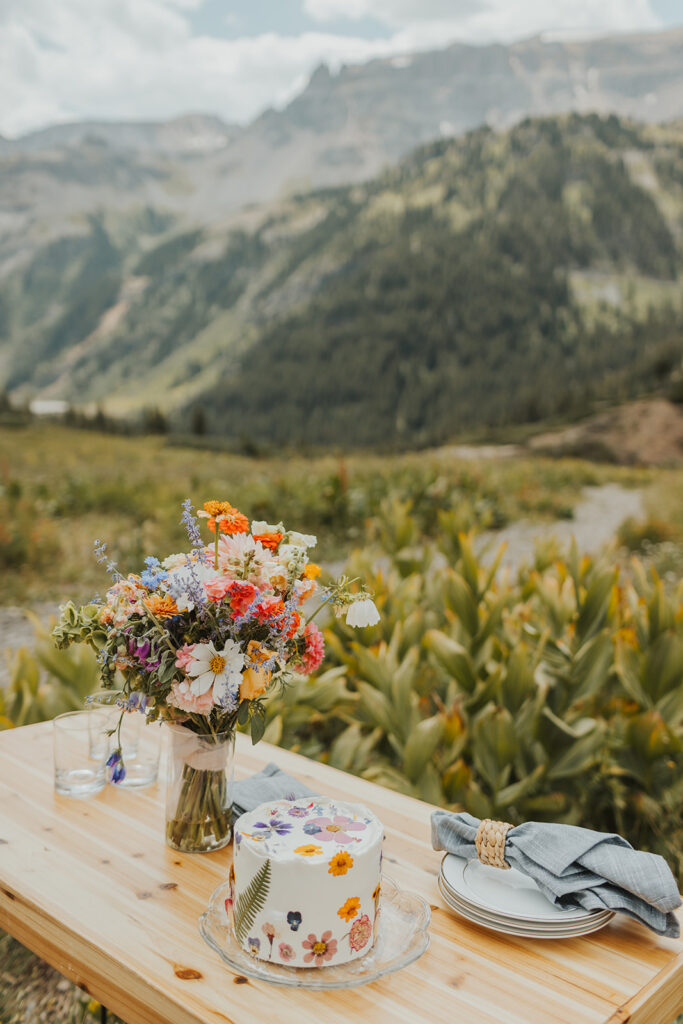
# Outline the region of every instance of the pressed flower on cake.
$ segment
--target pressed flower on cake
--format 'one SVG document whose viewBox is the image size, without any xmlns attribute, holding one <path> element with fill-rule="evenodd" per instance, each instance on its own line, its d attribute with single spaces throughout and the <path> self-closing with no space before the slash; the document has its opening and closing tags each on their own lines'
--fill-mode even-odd
<svg viewBox="0 0 683 1024">
<path fill-rule="evenodd" d="M 293 852 L 305 857 L 314 856 L 323 852 L 322 848 L 313 844 L 306 844 L 296 848 Z"/>
<path fill-rule="evenodd" d="M 304 955 L 304 962 L 309 963 L 315 960 L 315 967 L 323 966 L 324 961 L 329 961 L 337 953 L 337 940 L 332 939 L 332 934 L 331 929 L 323 932 L 319 940 L 312 932 L 304 942 L 303 940 L 302 947 L 310 951 Z"/>
<path fill-rule="evenodd" d="M 351 948 L 355 951 L 362 949 L 368 942 L 372 933 L 372 927 L 368 915 L 362 915 L 352 926 L 349 935 L 349 941 Z"/>
<path fill-rule="evenodd" d="M 358 914 L 360 907 L 360 899 L 357 897 L 349 897 L 344 904 L 337 912 L 338 916 L 347 922 L 353 918 Z"/>
<path fill-rule="evenodd" d="M 328 872 L 334 876 L 345 875 L 353 866 L 353 858 L 345 851 L 340 851 L 333 856 L 329 862 Z M 322 851 L 321 848 L 317 848 Z"/>
<path fill-rule="evenodd" d="M 287 836 L 293 827 L 291 823 L 282 821 L 277 818 L 272 818 L 267 822 L 256 822 L 252 828 L 260 830 L 257 838 L 265 838 L 274 833 L 281 836 Z"/>
<path fill-rule="evenodd" d="M 362 831 L 366 828 L 365 824 L 344 816 L 335 816 L 334 818 L 322 817 L 311 819 L 310 824 L 319 827 L 321 831 L 317 837 L 318 841 L 333 841 L 344 844 L 354 842 L 354 837 L 348 832 Z"/>
</svg>

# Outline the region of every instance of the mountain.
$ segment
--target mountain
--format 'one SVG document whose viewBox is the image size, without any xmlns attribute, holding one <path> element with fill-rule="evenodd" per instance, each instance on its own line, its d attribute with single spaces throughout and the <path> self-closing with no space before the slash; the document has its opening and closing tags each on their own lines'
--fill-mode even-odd
<svg viewBox="0 0 683 1024">
<path fill-rule="evenodd" d="M 295 192 L 368 180 L 419 145 L 444 136 L 457 135 L 485 123 L 497 128 L 508 127 L 525 117 L 576 111 L 612 112 L 647 122 L 683 118 L 683 28 L 659 33 L 616 36 L 587 41 L 549 41 L 539 37 L 510 45 L 451 45 L 443 50 L 377 59 L 364 64 L 344 67 L 336 75 L 321 65 L 303 92 L 282 110 L 268 110 L 246 126 L 225 125 L 216 117 L 193 115 L 162 124 L 123 124 L 91 123 L 54 126 L 16 140 L 0 140 L 0 274 L 29 256 L 48 239 L 77 235 L 86 217 L 101 210 L 124 212 L 152 208 L 177 223 L 216 223 L 251 203 L 272 202 Z"/>
<path fill-rule="evenodd" d="M 464 136 L 423 146 L 394 168 L 365 183 L 298 194 L 274 206 L 244 212 L 241 221 L 173 230 L 154 209 L 125 217 L 105 212 L 91 216 L 84 233 L 46 244 L 27 265 L 13 269 L 0 287 L 0 374 L 13 394 L 98 402 L 123 415 L 153 404 L 170 412 L 175 424 L 263 442 L 409 446 L 440 442 L 464 431 L 586 412 L 598 401 L 617 401 L 640 393 L 678 388 L 683 347 L 681 272 L 683 233 L 683 125 L 643 125 L 609 116 L 571 115 L 527 120 L 507 131 L 480 128 Z"/>
</svg>

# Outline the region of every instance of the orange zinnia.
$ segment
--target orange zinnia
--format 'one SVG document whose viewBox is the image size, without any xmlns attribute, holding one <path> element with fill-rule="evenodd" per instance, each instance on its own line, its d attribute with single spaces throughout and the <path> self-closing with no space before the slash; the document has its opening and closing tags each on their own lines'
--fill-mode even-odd
<svg viewBox="0 0 683 1024">
<path fill-rule="evenodd" d="M 284 535 L 280 532 L 269 532 L 271 533 L 257 534 L 254 535 L 254 540 L 260 542 L 263 547 L 275 551 L 278 547 Z"/>
<path fill-rule="evenodd" d="M 223 511 L 227 510 L 231 507 L 229 503 L 216 500 L 211 500 L 204 503 L 203 507 L 205 512 L 210 516 L 215 516 L 220 515 Z"/>
<path fill-rule="evenodd" d="M 249 528 L 249 519 L 227 502 L 209 501 L 204 503 L 204 510 L 210 517 L 207 524 L 210 531 L 215 534 L 216 526 L 216 521 L 218 518 L 220 532 L 227 534 L 247 533 Z"/>
<path fill-rule="evenodd" d="M 169 596 L 162 597 L 155 594 L 148 596 L 143 602 L 156 617 L 161 618 L 171 617 L 178 614 L 178 609 L 175 600 Z"/>
<path fill-rule="evenodd" d="M 303 573 L 303 577 L 309 580 L 313 580 L 321 576 L 321 570 L 319 566 L 314 563 L 309 563 L 305 568 Z"/>
</svg>

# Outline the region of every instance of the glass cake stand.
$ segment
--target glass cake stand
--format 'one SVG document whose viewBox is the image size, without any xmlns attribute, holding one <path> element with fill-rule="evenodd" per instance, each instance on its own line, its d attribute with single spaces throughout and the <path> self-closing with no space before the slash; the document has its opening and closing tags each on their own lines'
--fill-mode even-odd
<svg viewBox="0 0 683 1024">
<path fill-rule="evenodd" d="M 401 969 L 418 959 L 428 949 L 431 912 L 429 906 L 420 896 L 400 890 L 390 878 L 382 877 L 382 885 L 377 939 L 368 953 L 361 958 L 339 965 L 330 964 L 320 968 L 300 968 L 258 959 L 243 950 L 234 937 L 225 907 L 225 901 L 229 894 L 229 885 L 226 881 L 213 892 L 207 911 L 199 918 L 199 930 L 205 941 L 238 974 L 284 986 L 320 990 L 326 990 L 357 987 L 374 981 L 385 975 Z"/>
</svg>

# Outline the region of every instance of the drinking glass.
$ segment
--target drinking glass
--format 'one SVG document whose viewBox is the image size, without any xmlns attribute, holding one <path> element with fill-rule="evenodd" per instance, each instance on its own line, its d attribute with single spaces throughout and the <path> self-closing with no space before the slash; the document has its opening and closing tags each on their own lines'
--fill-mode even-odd
<svg viewBox="0 0 683 1024">
<path fill-rule="evenodd" d="M 94 711 L 101 711 L 107 715 L 107 730 L 112 734 L 107 739 L 107 759 L 120 743 L 125 775 L 116 785 L 125 789 L 144 788 L 155 783 L 158 776 L 161 742 L 161 734 L 160 723 L 147 723 L 143 712 L 137 710 L 123 711 L 121 705 L 116 702 L 120 694 L 109 691 L 99 691 L 87 698 L 88 706 Z"/>
<path fill-rule="evenodd" d="M 53 721 L 54 757 L 54 781 L 56 793 L 77 798 L 89 797 L 103 789 L 106 781 L 106 762 L 108 755 L 108 740 L 106 733 L 108 722 L 106 713 L 98 709 L 59 714 Z"/>
</svg>

